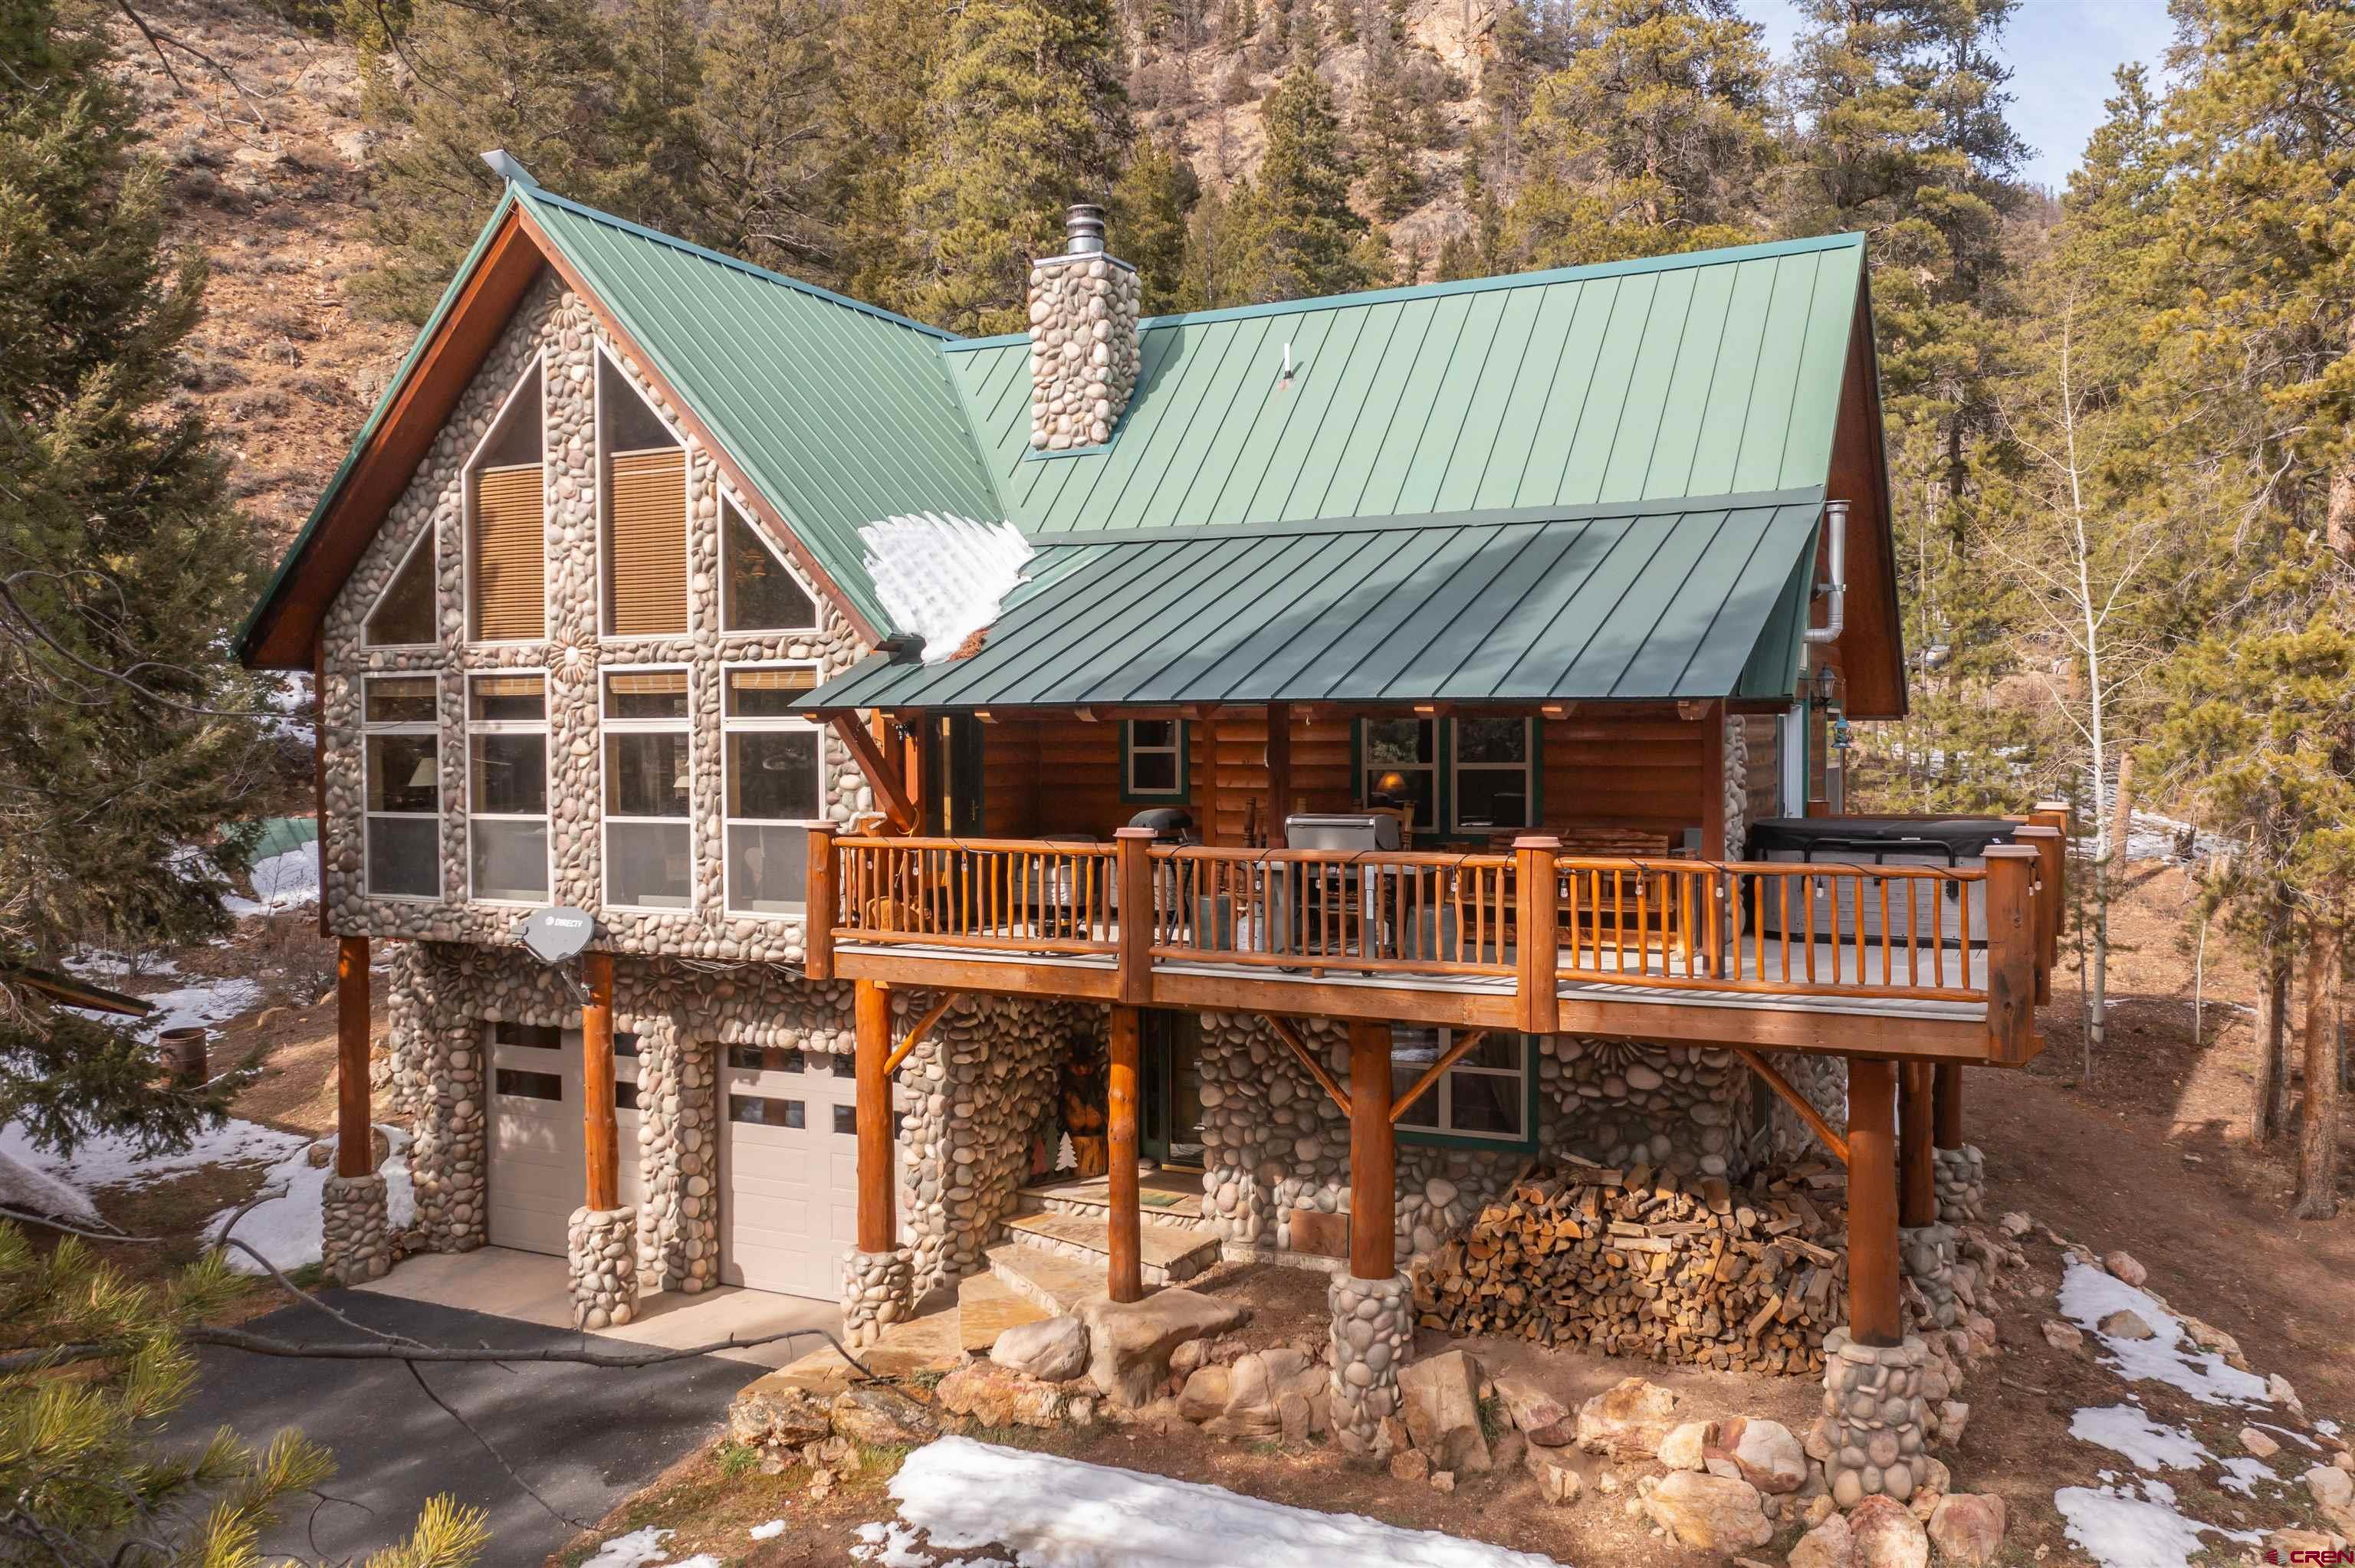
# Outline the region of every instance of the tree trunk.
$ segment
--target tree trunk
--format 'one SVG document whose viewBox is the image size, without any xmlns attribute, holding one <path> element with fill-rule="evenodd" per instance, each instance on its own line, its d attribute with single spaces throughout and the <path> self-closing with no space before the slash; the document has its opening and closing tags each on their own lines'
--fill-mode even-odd
<svg viewBox="0 0 2355 1568">
<path fill-rule="evenodd" d="M 2336 1172 L 2339 1133 L 2338 1012 L 2344 933 L 2337 925 L 2318 925 L 2307 958 L 2303 1073 L 2304 1084 L 2296 1189 L 2291 1217 L 2298 1219 L 2328 1219 L 2336 1214 Z"/>
<path fill-rule="evenodd" d="M 2269 1147 L 2285 1128 L 2288 1090 L 2287 1046 L 2291 975 L 2288 963 L 2269 948 L 2264 955 L 2255 1024 L 2257 1058 L 2250 1117 L 2250 1141 L 2259 1150 Z"/>
<path fill-rule="evenodd" d="M 2133 781 L 2133 757 L 2122 758 L 2117 767 L 2115 789 L 2101 825 L 2096 845 L 2090 950 L 2087 958 L 2083 1076 L 2090 1083 L 2094 1058 L 2102 1053 L 2106 1037 L 2106 967 L 2109 945 L 2106 917 L 2125 863 L 2126 828 L 2130 821 Z M 2103 809 L 2096 773 L 2096 811 Z M 2095 747 L 2096 768 L 2100 766 L 2101 747 Z"/>
</svg>

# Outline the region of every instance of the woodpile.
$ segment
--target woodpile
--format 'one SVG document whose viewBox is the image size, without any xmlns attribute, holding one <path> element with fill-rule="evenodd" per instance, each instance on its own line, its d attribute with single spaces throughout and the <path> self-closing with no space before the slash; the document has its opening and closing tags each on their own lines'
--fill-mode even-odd
<svg viewBox="0 0 2355 1568">
<path fill-rule="evenodd" d="M 1740 1191 L 1720 1177 L 1682 1178 L 1644 1165 L 1623 1171 L 1569 1163 L 1527 1173 L 1413 1271 L 1418 1322 L 1457 1336 L 1491 1335 L 1663 1362 L 1796 1375 L 1822 1372 L 1824 1336 L 1845 1316 L 1845 1173 L 1815 1163 L 1762 1174 Z"/>
</svg>

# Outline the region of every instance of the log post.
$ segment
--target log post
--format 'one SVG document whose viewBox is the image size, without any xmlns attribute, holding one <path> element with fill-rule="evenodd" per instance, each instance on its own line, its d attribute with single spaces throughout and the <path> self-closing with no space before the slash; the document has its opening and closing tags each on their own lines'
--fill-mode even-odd
<svg viewBox="0 0 2355 1568">
<path fill-rule="evenodd" d="M 618 1145 L 613 1047 L 613 964 L 611 953 L 593 951 L 582 954 L 582 971 L 589 996 L 582 1008 L 583 1107 L 586 1209 L 601 1212 L 618 1208 Z"/>
<path fill-rule="evenodd" d="M 1269 815 L 1265 832 L 1266 846 L 1279 850 L 1287 847 L 1285 819 L 1290 810 L 1291 775 L 1290 705 L 1286 703 L 1270 703 L 1266 708 L 1266 737 L 1265 758 L 1268 781 Z"/>
<path fill-rule="evenodd" d="M 1156 835 L 1152 829 L 1124 827 L 1115 831 L 1115 867 L 1119 895 L 1117 938 L 1117 1000 L 1130 1006 L 1144 1005 L 1151 1000 L 1151 949 L 1155 933 L 1155 901 L 1150 848 Z"/>
<path fill-rule="evenodd" d="M 1519 1030 L 1527 1034 L 1548 1035 L 1557 1033 L 1559 1015 L 1559 903 L 1556 859 L 1563 846 L 1557 836 L 1539 834 L 1519 836 L 1514 842 L 1516 885 L 1517 1000 Z"/>
<path fill-rule="evenodd" d="M 1108 1114 L 1108 1295 L 1115 1303 L 1143 1300 L 1138 1158 L 1138 1122 L 1141 1052 L 1139 1011 L 1135 1007 L 1116 1005 L 1111 1009 L 1109 1034 Z"/>
<path fill-rule="evenodd" d="M 810 980 L 822 981 L 833 979 L 837 905 L 836 823 L 826 822 L 813 825 L 807 832 L 807 862 L 805 908 L 805 975 Z"/>
<path fill-rule="evenodd" d="M 2036 969 L 2039 947 L 2032 885 L 2040 854 L 2037 849 L 2022 845 L 1995 845 L 1986 852 L 1987 949 L 1987 1012 L 1988 1056 L 1994 1063 L 2015 1065 L 2026 1063 L 2035 1055 Z"/>
<path fill-rule="evenodd" d="M 878 981 L 857 980 L 854 994 L 857 1188 L 857 1245 L 863 1254 L 888 1254 L 897 1247 L 890 1090 L 886 1067 L 892 1045 L 890 992 Z"/>
<path fill-rule="evenodd" d="M 2016 831 L 2014 841 L 2035 850 L 2038 854 L 2037 880 L 2041 886 L 2035 895 L 2035 929 L 2037 940 L 2036 1000 L 2041 1005 L 2051 1001 L 2051 974 L 2058 959 L 2059 937 L 2066 916 L 2060 898 L 2065 846 L 2058 827 L 2033 822 Z"/>
<path fill-rule="evenodd" d="M 1700 802 L 1701 832 L 1700 857 L 1712 864 L 1729 859 L 1726 805 L 1725 706 L 1721 699 L 1706 705 L 1702 742 L 1702 797 Z"/>
<path fill-rule="evenodd" d="M 1391 1111 L 1391 1026 L 1384 1022 L 1354 1021 L 1349 1024 L 1350 1161 L 1350 1272 L 1359 1280 L 1389 1281 L 1395 1273 L 1395 1147 Z"/>
<path fill-rule="evenodd" d="M 369 1073 L 370 974 L 369 939 L 363 936 L 342 936 L 338 940 L 336 980 L 337 1053 L 337 1137 L 336 1174 L 347 1179 L 368 1176 L 374 1170 Z"/>
<path fill-rule="evenodd" d="M 1849 1140 L 1849 1280 L 1850 1336 L 1857 1344 L 1876 1347 L 1897 1345 L 1901 1339 L 1895 1129 L 1894 1126 L 1895 1064 L 1889 1059 L 1860 1057 L 1850 1060 Z"/>
<path fill-rule="evenodd" d="M 1936 1065 L 1934 1091 L 1934 1147 L 1940 1150 L 1959 1150 L 1964 1145 L 1963 1118 L 1963 1069 L 1959 1063 L 1941 1063 Z"/>
<path fill-rule="evenodd" d="M 1902 1227 L 1915 1228 L 1934 1224 L 1939 1217 L 1934 1160 L 1933 1065 L 1909 1062 L 1901 1066 L 1899 1205 L 1899 1223 Z"/>
</svg>

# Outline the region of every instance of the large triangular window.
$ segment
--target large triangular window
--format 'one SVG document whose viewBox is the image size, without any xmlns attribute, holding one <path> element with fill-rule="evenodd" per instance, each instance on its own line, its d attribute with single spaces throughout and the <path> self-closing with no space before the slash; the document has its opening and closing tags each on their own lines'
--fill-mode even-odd
<svg viewBox="0 0 2355 1568">
<path fill-rule="evenodd" d="M 471 637 L 482 641 L 536 641 L 544 637 L 546 625 L 545 492 L 540 374 L 536 363 L 514 391 L 468 468 L 468 597 Z"/>
<path fill-rule="evenodd" d="M 724 626 L 731 632 L 807 629 L 816 625 L 816 607 L 812 598 L 751 524 L 731 503 L 723 501 L 721 508 L 724 586 Z"/>
<path fill-rule="evenodd" d="M 635 638 L 684 636 L 687 630 L 687 593 L 686 460 L 682 444 L 609 357 L 598 355 L 601 443 L 605 467 L 603 538 L 604 588 L 603 623 L 608 636 Z"/>
<path fill-rule="evenodd" d="M 432 644 L 437 641 L 435 601 L 434 530 L 430 525 L 411 547 L 365 621 L 363 641 L 368 647 L 408 647 Z"/>
</svg>

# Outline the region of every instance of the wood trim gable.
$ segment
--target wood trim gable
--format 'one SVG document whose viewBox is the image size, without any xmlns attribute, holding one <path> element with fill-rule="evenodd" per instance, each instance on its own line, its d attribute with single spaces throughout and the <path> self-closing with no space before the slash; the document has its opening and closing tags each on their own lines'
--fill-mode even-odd
<svg viewBox="0 0 2355 1568">
<path fill-rule="evenodd" d="M 1847 629 L 1835 649 L 1835 661 L 1846 680 L 1847 715 L 1859 719 L 1901 719 L 1909 708 L 1891 496 L 1868 277 L 1859 282 L 1837 420 L 1827 495 L 1852 501 L 1846 568 L 1848 582 Z"/>
</svg>

